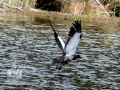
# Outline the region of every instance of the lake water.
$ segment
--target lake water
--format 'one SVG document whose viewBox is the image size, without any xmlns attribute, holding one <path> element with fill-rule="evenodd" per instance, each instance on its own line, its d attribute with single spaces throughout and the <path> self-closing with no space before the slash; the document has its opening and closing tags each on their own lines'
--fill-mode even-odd
<svg viewBox="0 0 120 90">
<path fill-rule="evenodd" d="M 76 60 L 71 62 L 60 70 L 61 71 L 56 70 L 54 66 L 51 66 L 51 62 L 52 58 L 56 57 L 61 55 L 61 54 L 58 47 L 55 42 L 52 30 L 47 20 L 48 19 L 41 19 L 35 18 L 25 17 L 1 16 L 0 23 L 0 90 L 116 90 L 120 89 L 120 27 L 116 28 L 110 27 L 106 30 L 102 29 L 98 26 L 90 25 L 82 24 L 83 31 L 83 36 L 77 48 L 77 54 L 80 54 L 82 58 Z M 66 41 L 68 32 L 71 25 L 72 21 L 58 21 L 60 20 L 55 21 L 51 20 L 51 22 L 58 33 L 64 41 Z"/>
</svg>

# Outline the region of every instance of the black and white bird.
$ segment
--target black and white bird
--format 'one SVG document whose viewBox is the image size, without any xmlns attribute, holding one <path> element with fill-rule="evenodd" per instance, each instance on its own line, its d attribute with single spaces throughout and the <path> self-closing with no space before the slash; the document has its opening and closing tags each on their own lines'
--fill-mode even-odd
<svg viewBox="0 0 120 90">
<path fill-rule="evenodd" d="M 56 65 L 56 69 L 60 70 L 62 67 L 63 66 L 67 64 L 71 61 L 81 57 L 80 55 L 76 54 L 76 49 L 79 42 L 82 36 L 81 25 L 81 21 L 78 21 L 78 20 L 74 22 L 73 25 L 74 26 L 71 26 L 68 36 L 69 36 L 67 41 L 65 45 L 63 41 L 60 37 L 59 37 L 52 25 L 50 21 L 49 22 L 51 27 L 54 32 L 54 34 L 55 40 L 59 47 L 61 52 L 62 52 L 62 56 L 55 58 L 52 60 L 52 65 Z"/>
</svg>

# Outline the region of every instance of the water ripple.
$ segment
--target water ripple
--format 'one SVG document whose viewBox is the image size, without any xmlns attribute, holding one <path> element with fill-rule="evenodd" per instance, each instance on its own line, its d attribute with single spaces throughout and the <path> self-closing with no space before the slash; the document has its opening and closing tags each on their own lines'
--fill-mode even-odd
<svg viewBox="0 0 120 90">
<path fill-rule="evenodd" d="M 8 22 L 0 23 L 0 25 L 2 28 L 0 31 L 0 61 L 1 59 L 0 66 L 0 90 L 9 89 L 32 90 L 43 89 L 48 90 L 46 89 L 53 90 L 79 90 L 83 89 L 87 90 L 88 89 L 92 90 L 101 89 L 111 89 L 115 90 L 120 88 L 119 84 L 120 82 L 120 60 L 120 47 L 119 43 L 120 43 L 119 37 L 120 39 L 120 34 L 116 32 L 112 31 L 112 33 L 110 32 L 105 32 L 100 29 L 97 26 L 97 31 L 95 28 L 91 28 L 87 27 L 87 28 L 83 30 L 83 36 L 81 41 L 78 46 L 77 52 L 79 55 L 80 53 L 82 58 L 76 60 L 71 62 L 67 65 L 60 71 L 58 71 L 53 67 L 51 65 L 51 59 L 57 56 L 60 56 L 60 53 L 54 39 L 53 33 L 48 23 L 48 22 L 43 23 L 39 23 L 35 21 L 29 22 L 31 21 L 27 21 L 23 23 L 25 24 L 18 22 L 20 23 L 12 23 Z M 59 23 L 55 23 L 54 26 L 56 30 L 64 41 L 66 41 L 68 32 L 69 30 L 68 26 L 65 25 L 67 24 Z M 17 62 L 17 63 L 13 65 L 13 62 Z M 16 68 L 12 66 L 16 66 L 18 68 Z"/>
</svg>

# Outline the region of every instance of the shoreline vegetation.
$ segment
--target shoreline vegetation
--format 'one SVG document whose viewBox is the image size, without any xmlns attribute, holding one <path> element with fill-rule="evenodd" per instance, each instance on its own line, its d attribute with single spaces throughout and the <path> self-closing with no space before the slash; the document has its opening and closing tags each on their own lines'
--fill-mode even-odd
<svg viewBox="0 0 120 90">
<path fill-rule="evenodd" d="M 63 5 L 60 12 L 50 11 L 45 10 L 37 9 L 34 8 L 35 4 L 35 0 L 1 0 L 0 3 L 0 13 L 4 13 L 3 12 L 7 13 L 11 12 L 16 13 L 16 12 L 20 14 L 20 13 L 23 14 L 28 15 L 26 16 L 31 16 L 39 18 L 58 19 L 56 20 L 76 20 L 76 19 L 80 20 L 80 19 L 85 22 L 90 23 L 97 25 L 110 25 L 120 27 L 120 17 L 115 17 L 115 13 L 109 9 L 107 5 L 105 6 L 98 0 L 94 0 L 94 2 L 87 2 L 88 0 L 83 1 L 81 0 L 82 2 L 79 1 L 67 3 Z"/>
</svg>

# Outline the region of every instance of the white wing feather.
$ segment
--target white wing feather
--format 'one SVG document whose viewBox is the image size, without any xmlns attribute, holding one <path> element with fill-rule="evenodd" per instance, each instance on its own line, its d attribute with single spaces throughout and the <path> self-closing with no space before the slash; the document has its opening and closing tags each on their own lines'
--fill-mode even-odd
<svg viewBox="0 0 120 90">
<path fill-rule="evenodd" d="M 75 54 L 77 45 L 78 45 L 80 38 L 81 33 L 76 32 L 73 36 L 69 41 L 66 46 L 65 53 L 66 51 L 66 56 L 70 56 Z"/>
<path fill-rule="evenodd" d="M 59 39 L 62 45 L 63 49 L 65 48 L 65 44 L 62 39 L 58 36 Z"/>
</svg>

